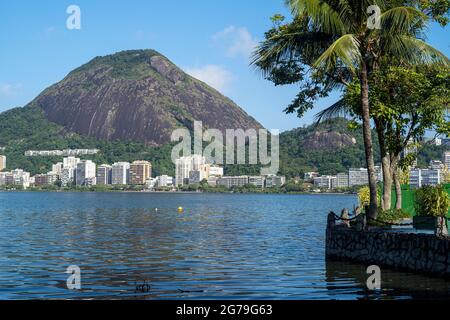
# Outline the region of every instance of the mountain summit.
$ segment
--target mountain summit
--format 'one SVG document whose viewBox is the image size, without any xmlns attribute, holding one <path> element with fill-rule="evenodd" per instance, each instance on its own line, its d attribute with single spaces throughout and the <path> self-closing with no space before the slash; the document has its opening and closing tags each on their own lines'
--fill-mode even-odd
<svg viewBox="0 0 450 320">
<path fill-rule="evenodd" d="M 68 74 L 63 80 L 45 90 L 28 105 L 40 107 L 48 120 L 64 127 L 69 131 L 104 140 L 138 141 L 150 145 L 161 145 L 169 142 L 172 131 L 177 128 L 184 127 L 192 129 L 194 120 L 203 122 L 204 127 L 222 130 L 231 129 L 258 129 L 263 127 L 232 101 L 204 83 L 188 75 L 161 54 L 153 50 L 132 50 L 96 58 Z"/>
</svg>

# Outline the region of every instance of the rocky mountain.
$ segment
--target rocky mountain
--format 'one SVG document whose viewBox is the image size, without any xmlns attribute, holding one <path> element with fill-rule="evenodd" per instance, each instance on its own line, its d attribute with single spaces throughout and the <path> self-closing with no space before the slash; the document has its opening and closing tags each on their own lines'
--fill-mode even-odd
<svg viewBox="0 0 450 320">
<path fill-rule="evenodd" d="M 302 143 L 305 148 L 311 150 L 334 150 L 343 148 L 351 146 L 356 144 L 357 140 L 349 134 L 332 131 L 319 131 L 313 131 L 311 134 L 307 135 Z"/>
<path fill-rule="evenodd" d="M 297 176 L 309 171 L 317 171 L 323 174 L 335 174 L 340 172 L 344 172 L 351 167 L 366 167 L 362 130 L 359 129 L 355 130 L 349 129 L 349 122 L 345 119 L 339 118 L 326 121 L 318 126 L 312 125 L 296 129 L 282 133 L 280 140 L 280 153 L 282 173 L 288 176 Z M 376 161 L 379 162 L 378 146 L 374 148 Z M 374 133 L 374 144 L 377 145 L 378 141 Z"/>
<path fill-rule="evenodd" d="M 61 81 L 45 90 L 27 106 L 41 108 L 48 120 L 62 126 L 68 131 L 94 138 L 109 141 L 119 140 L 140 142 L 150 146 L 158 146 L 169 142 L 172 131 L 179 127 L 192 128 L 194 120 L 202 121 L 205 128 L 213 128 L 221 130 L 241 128 L 245 130 L 252 128 L 258 129 L 263 127 L 232 101 L 204 83 L 188 75 L 158 52 L 151 50 L 132 50 L 96 58 L 72 72 Z"/>
</svg>

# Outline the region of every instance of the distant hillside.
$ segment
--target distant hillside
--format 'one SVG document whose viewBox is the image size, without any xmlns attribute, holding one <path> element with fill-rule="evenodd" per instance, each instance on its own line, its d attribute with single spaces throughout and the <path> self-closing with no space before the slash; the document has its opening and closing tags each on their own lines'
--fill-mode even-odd
<svg viewBox="0 0 450 320">
<path fill-rule="evenodd" d="M 340 172 L 344 172 L 351 167 L 366 167 L 363 139 L 361 130 L 350 130 L 348 127 L 348 121 L 344 119 L 335 119 L 327 121 L 317 127 L 313 125 L 307 127 L 295 129 L 284 133 L 280 136 L 281 144 L 281 160 L 282 173 L 288 176 L 303 176 L 303 172 L 313 171 L 317 171 L 324 174 L 335 174 Z M 379 154 L 377 149 L 375 156 L 377 163 L 379 160 Z M 374 134 L 374 144 L 379 143 Z"/>
<path fill-rule="evenodd" d="M 9 110 L 0 114 L 0 146 L 6 147 L 7 165 L 8 169 L 22 168 L 35 174 L 50 171 L 52 164 L 62 160 L 60 157 L 24 157 L 25 150 L 41 150 L 91 148 L 97 148 L 102 151 L 98 155 L 84 157 L 93 160 L 99 164 L 120 161 L 149 160 L 153 162 L 155 174 L 174 172 L 174 167 L 170 158 L 172 145 L 168 144 L 160 147 L 150 147 L 138 142 L 126 141 L 108 141 L 80 135 L 69 131 L 59 125 L 49 122 L 45 117 L 42 109 L 35 107 L 17 108 Z"/>
<path fill-rule="evenodd" d="M 0 146 L 6 147 L 7 165 L 9 169 L 22 168 L 35 174 L 49 171 L 52 164 L 63 159 L 56 157 L 36 157 L 28 158 L 23 155 L 26 150 L 39 150 L 76 148 L 97 148 L 101 150 L 100 154 L 85 157 L 93 160 L 99 164 L 120 161 L 148 160 L 152 162 L 155 175 L 164 174 L 174 175 L 174 166 L 170 159 L 172 147 L 169 143 L 159 147 L 151 147 L 139 142 L 127 141 L 108 141 L 84 136 L 71 132 L 59 125 L 49 122 L 45 117 L 42 109 L 35 107 L 16 108 L 0 114 Z M 280 149 L 281 173 L 289 177 L 302 177 L 304 172 L 311 171 L 318 171 L 324 174 L 333 174 L 346 171 L 349 167 L 365 167 L 365 162 L 362 135 L 359 130 L 349 130 L 347 121 L 343 119 L 338 119 L 324 123 L 317 128 L 313 126 L 296 129 L 282 134 L 280 138 Z M 430 159 L 440 159 L 446 147 L 437 147 L 428 145 L 422 151 L 419 160 L 419 164 L 426 165 Z M 226 166 L 225 171 L 227 175 L 259 174 L 259 166 L 239 165 L 241 166 Z M 375 159 L 379 161 L 378 152 Z"/>
</svg>

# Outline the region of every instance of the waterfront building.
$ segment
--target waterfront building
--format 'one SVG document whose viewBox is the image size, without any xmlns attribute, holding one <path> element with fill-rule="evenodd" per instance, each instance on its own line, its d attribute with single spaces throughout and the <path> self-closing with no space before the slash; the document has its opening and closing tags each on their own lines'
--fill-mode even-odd
<svg viewBox="0 0 450 320">
<path fill-rule="evenodd" d="M 336 177 L 336 184 L 334 189 L 338 189 L 347 188 L 349 187 L 349 174 L 347 173 L 338 173 Z"/>
<path fill-rule="evenodd" d="M 75 177 L 77 165 L 81 160 L 77 158 L 70 156 L 71 157 L 67 157 L 63 158 L 62 168 L 57 168 L 59 167 L 57 166 L 61 164 L 56 164 L 54 168 L 51 170 L 56 172 L 60 171 L 61 186 L 66 187 L 75 181 Z"/>
<path fill-rule="evenodd" d="M 77 165 L 81 160 L 78 158 L 70 156 L 71 157 L 67 157 L 63 158 L 63 168 L 68 168 L 75 169 Z"/>
<path fill-rule="evenodd" d="M 450 151 L 446 151 L 448 152 L 445 152 L 443 158 L 443 162 L 446 167 L 446 168 L 450 170 Z"/>
<path fill-rule="evenodd" d="M 6 184 L 6 175 L 9 173 L 5 172 L 0 172 L 0 186 L 2 186 Z"/>
<path fill-rule="evenodd" d="M 63 168 L 61 172 L 60 178 L 62 187 L 66 187 L 72 183 L 74 182 L 75 173 L 75 169 L 71 168 Z"/>
<path fill-rule="evenodd" d="M 112 176 L 111 180 L 113 185 L 127 185 L 129 182 L 129 177 L 130 163 L 126 162 L 117 162 L 112 165 Z"/>
<path fill-rule="evenodd" d="M 444 165 L 442 161 L 436 160 L 431 160 L 429 164 L 429 168 L 433 170 L 443 170 L 445 166 Z"/>
<path fill-rule="evenodd" d="M 161 175 L 163 176 L 158 176 L 156 179 L 156 186 L 159 187 L 172 187 L 173 185 L 173 177 L 172 177 L 165 175 Z"/>
<path fill-rule="evenodd" d="M 0 155 L 0 171 L 2 171 L 6 169 L 6 156 L 2 155 Z"/>
<path fill-rule="evenodd" d="M 151 173 L 152 167 L 151 163 L 147 161 L 134 161 L 130 166 L 129 173 L 130 171 L 130 183 L 133 185 L 145 185 L 147 180 L 151 177 Z"/>
<path fill-rule="evenodd" d="M 189 172 L 189 185 L 195 184 L 199 184 L 202 180 L 202 172 L 198 170 L 194 170 Z"/>
<path fill-rule="evenodd" d="M 49 172 L 46 174 L 47 180 L 47 184 L 51 185 L 55 184 L 58 180 L 59 179 L 59 175 L 53 172 Z"/>
<path fill-rule="evenodd" d="M 209 186 L 214 187 L 218 186 L 217 185 L 218 179 L 220 179 L 220 177 L 213 176 L 209 176 L 211 177 L 208 177 L 207 181 Z"/>
<path fill-rule="evenodd" d="M 217 166 L 210 166 L 209 169 L 209 177 L 220 177 L 224 176 L 224 168 Z"/>
<path fill-rule="evenodd" d="M 348 179 L 348 185 L 349 187 L 356 186 L 362 186 L 367 185 L 369 184 L 368 173 L 368 169 L 366 168 L 351 168 L 350 170 L 349 168 Z M 383 181 L 383 177 L 381 167 L 377 166 L 375 167 L 377 183 Z"/>
<path fill-rule="evenodd" d="M 364 168 L 358 168 L 360 169 L 355 168 L 351 168 L 349 171 L 348 177 L 349 181 L 349 185 L 350 187 L 355 186 L 359 186 L 368 185 L 368 170 Z"/>
<path fill-rule="evenodd" d="M 249 177 L 247 176 L 226 176 L 219 178 L 217 181 L 217 185 L 227 187 L 225 188 L 241 187 L 246 185 L 249 184 Z"/>
<path fill-rule="evenodd" d="M 208 178 L 209 174 L 209 165 L 206 164 L 206 158 L 200 155 L 194 155 L 192 156 L 182 157 L 176 160 L 176 175 L 175 179 L 176 186 L 186 185 L 190 183 L 190 171 L 200 171 L 200 181 Z"/>
<path fill-rule="evenodd" d="M 76 184 L 78 186 L 91 186 L 96 184 L 96 164 L 90 160 L 83 160 L 77 164 L 75 176 Z"/>
<path fill-rule="evenodd" d="M 150 189 L 155 189 L 153 188 L 157 187 L 157 179 L 155 178 L 151 178 L 151 177 L 147 179 L 146 184 L 147 188 Z"/>
<path fill-rule="evenodd" d="M 36 186 L 41 186 L 48 185 L 48 179 L 47 174 L 37 174 L 39 175 L 35 175 L 34 178 L 35 179 L 34 184 Z"/>
<path fill-rule="evenodd" d="M 58 163 L 52 165 L 52 171 L 50 171 L 58 175 L 59 177 L 62 173 L 62 170 L 64 167 L 62 162 L 58 162 Z"/>
<path fill-rule="evenodd" d="M 224 168 L 217 166 L 210 166 L 209 169 L 209 173 L 206 179 L 208 183 L 208 185 L 213 187 L 217 186 L 218 179 L 224 176 Z"/>
<path fill-rule="evenodd" d="M 311 183 L 314 179 L 314 178 L 319 176 L 319 173 L 317 172 L 306 172 L 304 175 L 304 180 L 307 181 L 311 181 Z"/>
<path fill-rule="evenodd" d="M 415 169 L 415 168 L 410 170 L 410 187 L 414 189 L 419 188 L 430 185 L 431 186 L 436 186 L 442 183 L 442 174 L 440 169 Z"/>
<path fill-rule="evenodd" d="M 30 173 L 25 171 L 21 169 L 16 169 L 10 172 L 7 172 L 4 178 L 5 180 L 5 184 L 8 185 L 21 186 L 25 189 L 27 189 L 30 185 L 31 184 Z"/>
<path fill-rule="evenodd" d="M 265 177 L 261 176 L 251 176 L 250 175 L 248 184 L 256 186 L 258 188 L 259 188 L 263 189 L 265 185 Z"/>
<path fill-rule="evenodd" d="M 280 187 L 284 185 L 286 182 L 286 177 L 282 176 L 279 176 L 271 175 L 266 177 L 265 182 L 266 188 Z"/>
<path fill-rule="evenodd" d="M 96 174 L 97 185 L 111 185 L 112 183 L 112 166 L 105 164 L 104 164 L 97 167 L 97 176 Z"/>
<path fill-rule="evenodd" d="M 314 185 L 315 187 L 330 190 L 334 188 L 332 187 L 336 185 L 337 176 L 331 176 L 327 175 L 329 176 L 322 176 L 316 177 L 313 179 Z"/>
</svg>

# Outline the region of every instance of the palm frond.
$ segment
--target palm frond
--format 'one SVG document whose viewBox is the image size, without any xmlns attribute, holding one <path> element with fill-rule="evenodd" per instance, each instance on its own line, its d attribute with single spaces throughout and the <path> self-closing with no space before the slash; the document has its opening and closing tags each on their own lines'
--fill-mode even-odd
<svg viewBox="0 0 450 320">
<path fill-rule="evenodd" d="M 346 34 L 334 42 L 317 60 L 314 64 L 314 67 L 318 69 L 328 70 L 333 68 L 333 67 L 339 60 L 350 70 L 354 71 L 359 62 L 361 58 L 359 47 L 359 43 L 355 36 L 351 34 Z"/>
<path fill-rule="evenodd" d="M 304 14 L 308 15 L 321 31 L 331 34 L 338 35 L 344 34 L 348 32 L 348 25 L 343 20 L 341 14 L 325 1 L 321 0 L 286 0 L 286 4 L 291 10 L 293 14 L 299 16 Z"/>
<path fill-rule="evenodd" d="M 348 116 L 351 112 L 344 99 L 340 100 L 329 107 L 320 112 L 316 114 L 314 118 L 314 122 L 316 127 L 323 122 L 335 118 Z"/>
<path fill-rule="evenodd" d="M 427 22 L 428 18 L 424 13 L 417 9 L 412 7 L 404 6 L 392 8 L 383 13 L 380 18 L 381 20 L 382 33 L 401 34 L 413 34 L 418 30 L 423 29 Z"/>
<path fill-rule="evenodd" d="M 404 35 L 392 35 L 384 38 L 387 56 L 392 55 L 405 62 L 412 65 L 437 63 L 446 66 L 450 66 L 450 60 L 445 54 L 423 41 L 412 36 Z"/>
</svg>

